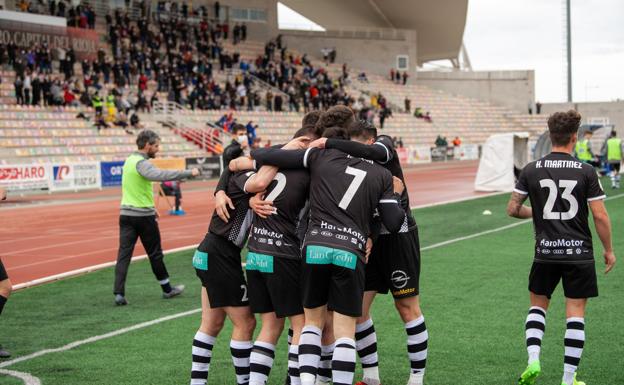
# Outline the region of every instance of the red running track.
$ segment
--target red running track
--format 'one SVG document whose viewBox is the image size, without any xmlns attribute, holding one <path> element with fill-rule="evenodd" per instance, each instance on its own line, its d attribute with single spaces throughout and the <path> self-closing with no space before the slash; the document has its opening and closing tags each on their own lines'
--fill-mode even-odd
<svg viewBox="0 0 624 385">
<path fill-rule="evenodd" d="M 115 261 L 118 247 L 118 228 L 120 189 L 114 188 L 102 191 L 20 197 L 9 197 L 8 201 L 0 205 L 0 256 L 14 285 L 74 270 L 108 262 Z M 476 162 L 431 164 L 405 169 L 406 184 L 409 191 L 412 205 L 424 205 L 465 198 L 479 195 L 472 189 L 477 166 Z M 164 250 L 196 244 L 202 240 L 207 229 L 214 206 L 212 191 L 216 181 L 203 182 L 192 182 L 185 185 L 183 199 L 186 216 L 161 215 L 160 224 Z M 134 256 L 146 254 L 139 241 Z M 161 203 L 161 213 L 166 213 L 165 204 Z"/>
</svg>

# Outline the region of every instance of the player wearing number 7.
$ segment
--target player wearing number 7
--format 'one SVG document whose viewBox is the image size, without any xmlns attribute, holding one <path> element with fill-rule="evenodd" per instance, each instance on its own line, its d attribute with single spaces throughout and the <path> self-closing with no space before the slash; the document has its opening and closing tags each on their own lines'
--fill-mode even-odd
<svg viewBox="0 0 624 385">
<path fill-rule="evenodd" d="M 566 304 L 567 328 L 564 341 L 565 351 L 562 385 L 585 385 L 576 379 L 576 371 L 580 361 L 585 339 L 584 326 L 585 307 L 588 298 L 598 296 L 598 292 L 591 232 L 588 223 L 588 215 L 591 208 L 597 232 L 602 242 L 607 274 L 613 267 L 616 260 L 612 247 L 610 221 L 603 201 L 605 196 L 597 175 L 592 166 L 581 162 L 571 156 L 577 141 L 577 133 L 581 117 L 576 111 L 571 110 L 567 112 L 558 112 L 549 117 L 548 125 L 553 151 L 544 157 L 529 164 L 522 171 L 507 208 L 508 215 L 518 218 L 533 218 L 536 242 L 535 256 L 529 279 L 530 300 L 531 304 L 525 326 L 528 357 L 528 366 L 519 379 L 519 385 L 533 385 L 541 372 L 539 357 L 545 328 L 546 313 L 553 292 L 560 281 L 562 281 Z M 528 197 L 532 207 L 522 205 Z"/>
<path fill-rule="evenodd" d="M 299 365 L 301 385 L 314 385 L 321 354 L 321 335 L 327 311 L 334 311 L 333 323 L 336 340 L 332 361 L 333 385 L 352 384 L 356 359 L 355 343 L 354 339 L 356 319 L 361 315 L 364 286 L 364 272 L 366 241 L 371 232 L 370 225 L 375 209 L 379 208 L 381 219 L 390 232 L 398 231 L 405 219 L 405 213 L 398 204 L 403 185 L 399 184 L 398 191 L 394 190 L 392 176 L 389 171 L 373 162 L 349 156 L 339 150 L 311 148 L 305 151 L 286 151 L 275 149 L 253 150 L 252 157 L 262 164 L 269 164 L 284 168 L 309 168 L 311 177 L 310 192 L 310 218 L 302 250 L 302 285 L 305 322 L 299 344 Z M 325 130 L 324 135 L 348 140 L 345 128 L 331 127 Z"/>
</svg>

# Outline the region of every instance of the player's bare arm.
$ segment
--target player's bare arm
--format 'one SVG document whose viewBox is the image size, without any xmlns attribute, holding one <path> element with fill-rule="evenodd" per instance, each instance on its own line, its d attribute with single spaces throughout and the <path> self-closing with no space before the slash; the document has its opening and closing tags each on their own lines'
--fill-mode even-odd
<svg viewBox="0 0 624 385">
<path fill-rule="evenodd" d="M 532 208 L 525 205 L 524 204 L 529 195 L 519 193 L 515 191 L 513 191 L 510 200 L 507 207 L 507 213 L 509 216 L 521 219 L 527 219 L 532 217 Z"/>
<path fill-rule="evenodd" d="M 397 194 L 401 195 L 403 192 L 405 188 L 405 186 L 401 179 L 395 176 L 393 176 L 393 184 L 394 192 Z"/>
<path fill-rule="evenodd" d="M 262 166 L 258 172 L 252 176 L 250 178 L 245 185 L 245 192 L 250 193 L 257 193 L 266 190 L 269 185 L 275 176 L 279 168 L 272 166 Z"/>
<path fill-rule="evenodd" d="M 235 159 L 231 160 L 228 166 L 228 167 L 231 172 L 235 172 L 255 169 L 254 161 L 250 158 L 245 156 L 242 156 Z"/>
<path fill-rule="evenodd" d="M 612 270 L 616 262 L 616 257 L 613 250 L 612 243 L 611 223 L 603 200 L 595 200 L 589 202 L 590 207 L 595 224 L 595 227 L 604 248 L 604 256 L 606 268 L 605 269 L 605 274 Z"/>
</svg>

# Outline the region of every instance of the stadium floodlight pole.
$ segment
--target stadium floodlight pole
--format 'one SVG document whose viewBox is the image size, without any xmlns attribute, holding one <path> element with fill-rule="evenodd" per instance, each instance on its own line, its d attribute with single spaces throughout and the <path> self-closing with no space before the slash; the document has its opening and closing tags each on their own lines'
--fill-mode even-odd
<svg viewBox="0 0 624 385">
<path fill-rule="evenodd" d="M 571 36 L 571 0 L 566 0 L 566 25 L 567 49 L 567 101 L 571 103 L 572 101 L 572 73 Z"/>
</svg>

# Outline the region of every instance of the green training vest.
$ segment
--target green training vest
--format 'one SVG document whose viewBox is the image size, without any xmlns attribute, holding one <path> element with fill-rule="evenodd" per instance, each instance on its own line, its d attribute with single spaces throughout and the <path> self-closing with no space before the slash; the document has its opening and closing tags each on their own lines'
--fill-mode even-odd
<svg viewBox="0 0 624 385">
<path fill-rule="evenodd" d="M 115 96 L 109 95 L 106 100 L 106 104 L 107 108 L 110 108 L 115 106 L 114 97 Z"/>
<path fill-rule="evenodd" d="M 621 161 L 622 159 L 621 142 L 622 144 L 621 139 L 617 138 L 611 138 L 607 140 L 607 157 L 608 161 Z"/>
<path fill-rule="evenodd" d="M 103 103 L 100 97 L 94 97 L 92 100 L 92 104 L 94 108 L 101 107 L 103 106 Z"/>
<path fill-rule="evenodd" d="M 154 201 L 152 189 L 152 182 L 140 175 L 136 168 L 138 162 L 144 160 L 145 158 L 137 154 L 131 154 L 126 160 L 123 167 L 122 180 L 122 200 L 121 204 L 124 206 L 129 206 L 141 208 L 149 208 L 154 207 Z"/>
<path fill-rule="evenodd" d="M 587 140 L 582 140 L 577 142 L 575 151 L 578 159 L 582 161 L 591 161 L 593 158 L 589 150 L 589 141 Z"/>
</svg>

